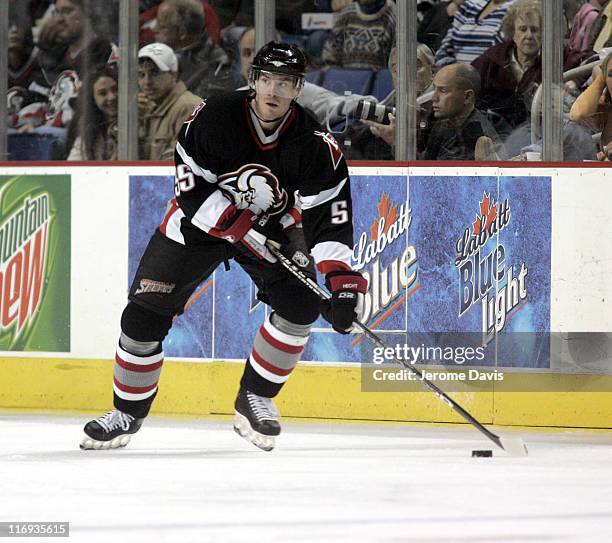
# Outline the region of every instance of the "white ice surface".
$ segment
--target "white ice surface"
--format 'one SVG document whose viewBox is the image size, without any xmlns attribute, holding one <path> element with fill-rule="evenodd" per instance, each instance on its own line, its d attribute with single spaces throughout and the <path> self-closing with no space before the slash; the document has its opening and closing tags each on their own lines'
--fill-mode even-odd
<svg viewBox="0 0 612 543">
<path fill-rule="evenodd" d="M 285 423 L 275 451 L 268 453 L 256 449 L 233 433 L 230 420 L 205 421 L 150 418 L 126 449 L 110 451 L 82 451 L 77 448 L 85 418 L 8 413 L 0 415 L 0 521 L 70 521 L 70 539 L 21 539 L 25 541 L 141 542 L 324 541 L 377 542 L 612 541 L 612 433 L 565 433 L 521 432 L 531 452 L 527 458 L 511 458 L 494 450 L 494 458 L 471 458 L 471 450 L 493 448 L 470 427 L 393 426 Z"/>
</svg>

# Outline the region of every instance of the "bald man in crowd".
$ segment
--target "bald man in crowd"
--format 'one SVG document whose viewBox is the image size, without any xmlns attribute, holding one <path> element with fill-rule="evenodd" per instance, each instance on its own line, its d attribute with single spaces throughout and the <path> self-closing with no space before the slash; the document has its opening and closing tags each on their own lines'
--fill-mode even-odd
<svg viewBox="0 0 612 543">
<path fill-rule="evenodd" d="M 474 107 L 476 103 L 481 84 L 479 72 L 470 64 L 458 63 L 442 67 L 433 78 L 434 94 L 432 100 L 433 113 L 436 120 L 432 128 L 425 151 L 420 158 L 424 160 L 476 160 L 495 159 L 501 154 L 503 159 L 503 154 L 499 137 L 485 115 Z M 476 158 L 477 141 L 480 156 Z"/>
</svg>

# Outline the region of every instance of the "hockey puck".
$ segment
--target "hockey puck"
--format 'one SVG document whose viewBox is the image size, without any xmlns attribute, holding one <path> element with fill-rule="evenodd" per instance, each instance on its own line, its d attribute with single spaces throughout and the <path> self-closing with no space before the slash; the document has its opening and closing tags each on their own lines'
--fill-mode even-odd
<svg viewBox="0 0 612 543">
<path fill-rule="evenodd" d="M 472 450 L 472 457 L 492 457 L 493 455 L 493 451 L 491 450 Z"/>
</svg>

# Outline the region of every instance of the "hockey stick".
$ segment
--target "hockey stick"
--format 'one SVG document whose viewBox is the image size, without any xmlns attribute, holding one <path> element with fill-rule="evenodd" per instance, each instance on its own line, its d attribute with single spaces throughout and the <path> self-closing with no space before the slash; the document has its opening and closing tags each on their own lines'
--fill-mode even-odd
<svg viewBox="0 0 612 543">
<path fill-rule="evenodd" d="M 513 437 L 500 437 L 488 429 L 466 410 L 432 382 L 426 378 L 420 370 L 402 358 L 395 359 L 419 378 L 420 382 L 446 404 L 500 448 L 512 456 L 527 456 L 528 452 L 526 446 L 521 438 Z M 323 300 L 329 300 L 332 296 L 314 281 L 302 273 L 290 260 L 271 244 L 267 244 L 270 251 L 288 271 L 309 288 Z M 353 322 L 360 331 L 378 347 L 385 349 L 387 347 L 382 340 L 363 323 L 357 320 Z"/>
</svg>

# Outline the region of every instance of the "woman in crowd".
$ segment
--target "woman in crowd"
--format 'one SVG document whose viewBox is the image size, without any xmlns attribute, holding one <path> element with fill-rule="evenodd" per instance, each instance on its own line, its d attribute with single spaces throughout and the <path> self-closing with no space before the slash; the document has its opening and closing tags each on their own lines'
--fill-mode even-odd
<svg viewBox="0 0 612 543">
<path fill-rule="evenodd" d="M 611 97 L 612 89 L 612 52 L 593 71 L 593 81 L 588 87 L 575 101 L 570 112 L 570 119 L 586 126 L 596 133 L 601 132 L 600 144 L 601 150 L 597 155 L 597 160 L 610 160 L 612 153 L 612 101 Z"/>
<path fill-rule="evenodd" d="M 118 84 L 117 71 L 114 65 L 102 64 L 88 71 L 86 75 L 79 93 L 76 112 L 69 129 L 67 147 L 70 151 L 67 160 L 117 160 L 117 121 L 118 99 Z"/>
<path fill-rule="evenodd" d="M 510 6 L 502 23 L 502 32 L 506 40 L 488 49 L 471 63 L 481 74 L 481 90 L 478 108 L 484 110 L 489 110 L 501 116 L 510 125 L 505 129 L 514 129 L 528 120 L 533 96 L 542 79 L 542 61 L 541 57 L 542 35 L 542 17 L 540 0 L 518 0 Z M 586 54 L 579 51 L 573 51 L 565 47 L 563 62 L 565 71 L 577 66 Z"/>
</svg>

